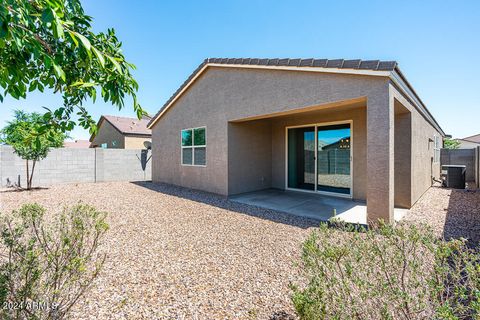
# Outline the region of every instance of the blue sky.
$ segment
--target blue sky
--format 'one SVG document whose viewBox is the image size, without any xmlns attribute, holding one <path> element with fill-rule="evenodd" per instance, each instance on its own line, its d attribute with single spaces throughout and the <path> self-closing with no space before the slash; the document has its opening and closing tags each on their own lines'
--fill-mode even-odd
<svg viewBox="0 0 480 320">
<path fill-rule="evenodd" d="M 401 69 L 446 133 L 461 137 L 480 133 L 480 1 L 242 1 L 169 1 L 147 0 L 137 1 L 115 0 L 82 0 L 86 13 L 94 17 L 94 28 L 98 31 L 113 27 L 122 41 L 127 59 L 138 67 L 134 73 L 140 85 L 139 100 L 147 111 L 154 114 L 186 78 L 207 57 L 245 57 L 274 58 L 278 57 L 368 59 L 397 60 Z M 62 98 L 48 94 L 32 93 L 24 100 L 5 99 L 0 109 L 0 127 L 12 116 L 12 110 L 18 108 L 30 111 L 41 111 L 42 106 L 59 107 Z M 96 119 L 102 114 L 134 115 L 129 105 L 121 111 L 110 105 L 99 102 L 93 105 L 90 101 L 85 104 Z M 88 138 L 87 132 L 77 127 L 70 135 L 74 138 Z"/>
</svg>

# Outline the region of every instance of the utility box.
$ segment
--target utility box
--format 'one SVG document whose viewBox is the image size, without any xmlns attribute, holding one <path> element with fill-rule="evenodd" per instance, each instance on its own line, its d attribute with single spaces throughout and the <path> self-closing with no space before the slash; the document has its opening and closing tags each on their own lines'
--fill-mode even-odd
<svg viewBox="0 0 480 320">
<path fill-rule="evenodd" d="M 442 180 L 443 186 L 450 188 L 465 189 L 466 165 L 442 165 Z"/>
</svg>

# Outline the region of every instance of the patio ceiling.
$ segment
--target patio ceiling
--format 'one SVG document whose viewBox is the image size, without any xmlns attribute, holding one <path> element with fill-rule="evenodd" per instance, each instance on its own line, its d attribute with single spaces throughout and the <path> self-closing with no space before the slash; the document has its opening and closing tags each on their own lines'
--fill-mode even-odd
<svg viewBox="0 0 480 320">
<path fill-rule="evenodd" d="M 274 118 L 296 114 L 301 114 L 323 110 L 333 110 L 335 109 L 344 111 L 360 107 L 365 107 L 367 102 L 366 97 L 359 97 L 359 98 L 337 101 L 325 104 L 315 105 L 285 111 L 266 114 L 249 117 L 238 119 L 231 120 L 230 122 L 236 123 L 248 121 L 266 119 L 270 118 Z"/>
</svg>

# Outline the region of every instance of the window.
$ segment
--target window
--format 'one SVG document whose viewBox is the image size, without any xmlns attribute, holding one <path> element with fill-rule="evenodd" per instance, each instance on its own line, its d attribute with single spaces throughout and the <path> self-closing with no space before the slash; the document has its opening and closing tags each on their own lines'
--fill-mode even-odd
<svg viewBox="0 0 480 320">
<path fill-rule="evenodd" d="M 108 145 L 106 144 L 108 143 L 102 143 L 101 146 L 102 149 L 106 149 Z"/>
<path fill-rule="evenodd" d="M 206 165 L 206 127 L 200 127 L 198 128 L 185 129 L 181 131 L 181 165 L 202 166 Z"/>
<path fill-rule="evenodd" d="M 434 153 L 433 162 L 435 163 L 439 163 L 440 161 L 440 150 L 442 146 L 442 140 L 440 136 L 436 135 L 434 135 Z"/>
</svg>

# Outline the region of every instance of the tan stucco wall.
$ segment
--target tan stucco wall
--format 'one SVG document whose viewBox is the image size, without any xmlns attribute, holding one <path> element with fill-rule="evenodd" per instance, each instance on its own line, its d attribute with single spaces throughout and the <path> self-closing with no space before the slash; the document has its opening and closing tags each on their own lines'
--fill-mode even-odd
<svg viewBox="0 0 480 320">
<path fill-rule="evenodd" d="M 394 140 L 394 200 L 395 206 L 406 208 L 410 208 L 412 199 L 411 198 L 411 188 L 412 178 L 411 174 L 412 162 L 411 146 L 412 140 L 411 113 L 399 103 L 395 103 Z"/>
<path fill-rule="evenodd" d="M 228 138 L 229 121 L 255 116 L 285 111 L 362 97 L 366 97 L 370 101 L 379 105 L 388 104 L 388 78 L 320 73 L 268 70 L 255 70 L 231 68 L 215 68 L 208 70 L 176 101 L 174 106 L 159 119 L 152 130 L 153 170 L 153 180 L 165 182 L 227 195 L 230 191 L 240 190 L 244 188 L 229 187 L 228 179 L 229 173 L 228 156 L 235 144 L 232 138 Z M 207 167 L 190 167 L 180 165 L 180 129 L 207 126 Z M 230 170 L 248 171 L 247 165 L 245 169 L 231 166 Z M 278 181 L 278 177 L 272 177 L 272 180 Z M 269 179 L 266 174 L 263 181 Z M 237 163 L 243 163 L 240 158 Z"/>
<path fill-rule="evenodd" d="M 105 119 L 99 127 L 98 131 L 91 144 L 92 146 L 95 145 L 99 147 L 104 143 L 107 143 L 107 148 L 112 148 L 123 149 L 125 145 L 125 140 L 123 135 L 107 121 Z M 114 141 L 116 142 L 114 146 Z"/>
<path fill-rule="evenodd" d="M 151 138 L 149 137 L 135 136 L 125 136 L 125 143 L 124 148 L 127 149 L 145 149 L 145 147 L 144 142 L 147 141 L 151 142 Z"/>
<path fill-rule="evenodd" d="M 240 123 L 229 123 L 228 129 L 228 194 L 235 194 L 268 188 L 272 187 L 272 152 L 272 125 L 270 120 L 259 120 Z"/>
<path fill-rule="evenodd" d="M 434 135 L 442 137 L 441 133 L 430 124 L 412 105 L 398 90 L 390 86 L 390 89 L 396 101 L 397 101 L 410 112 L 411 124 L 411 155 L 410 153 L 411 163 L 410 177 L 411 183 L 411 191 L 410 206 L 414 204 L 428 189 L 432 184 L 432 176 L 439 180 L 440 176 L 440 163 L 433 163 L 434 147 L 434 143 L 430 140 L 434 140 Z"/>
<path fill-rule="evenodd" d="M 428 140 L 433 138 L 435 134 L 441 136 L 441 134 L 435 129 L 422 117 L 416 112 L 412 112 L 412 153 L 413 157 L 412 164 L 412 205 L 423 195 L 432 184 L 432 176 L 439 180 L 440 176 L 440 163 L 433 163 L 432 161 L 434 153 L 434 143 Z"/>
</svg>

